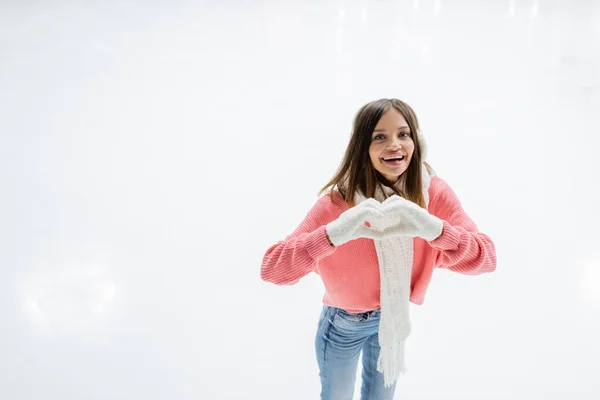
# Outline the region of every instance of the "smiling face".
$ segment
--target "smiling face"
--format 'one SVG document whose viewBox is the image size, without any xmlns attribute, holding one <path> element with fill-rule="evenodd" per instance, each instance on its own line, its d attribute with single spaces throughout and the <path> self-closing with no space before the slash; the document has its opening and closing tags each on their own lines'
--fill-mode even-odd
<svg viewBox="0 0 600 400">
<path fill-rule="evenodd" d="M 415 147 L 409 126 L 402 114 L 395 108 L 392 107 L 382 115 L 373 132 L 369 149 L 369 154 L 373 167 L 387 179 L 390 184 L 396 183 L 401 175 L 408 169 Z"/>
</svg>

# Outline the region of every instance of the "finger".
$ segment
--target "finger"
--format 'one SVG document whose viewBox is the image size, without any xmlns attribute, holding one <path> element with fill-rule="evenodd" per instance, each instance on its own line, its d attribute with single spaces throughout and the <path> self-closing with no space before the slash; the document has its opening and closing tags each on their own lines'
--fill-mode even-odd
<svg viewBox="0 0 600 400">
<path fill-rule="evenodd" d="M 403 215 L 413 214 L 419 214 L 427 211 L 415 203 L 406 199 L 402 199 L 402 201 L 396 201 L 389 203 L 384 206 L 382 211 L 389 215 L 395 213 L 399 213 Z"/>
<path fill-rule="evenodd" d="M 378 209 L 377 209 L 368 208 L 363 210 L 362 217 L 368 220 L 373 221 L 381 221 L 385 220 L 386 217 L 384 213 Z"/>
<path fill-rule="evenodd" d="M 401 214 L 405 212 L 409 207 L 404 201 L 395 201 L 383 205 L 382 212 L 383 212 L 388 215 L 393 214 Z"/>
<path fill-rule="evenodd" d="M 397 225 L 390 227 L 383 230 L 381 237 L 384 238 L 397 237 L 401 236 L 412 237 L 416 236 L 411 230 L 407 230 L 406 227 L 400 226 L 401 225 Z"/>
<path fill-rule="evenodd" d="M 349 218 L 354 219 L 362 219 L 367 213 L 375 211 L 380 211 L 378 207 L 368 203 L 363 202 L 343 212 L 348 215 Z"/>
<path fill-rule="evenodd" d="M 372 198 L 370 198 L 360 203 L 362 207 L 369 208 L 373 208 L 378 209 L 381 207 L 381 203 L 376 200 Z"/>
<path fill-rule="evenodd" d="M 401 201 L 405 200 L 405 199 L 395 194 L 385 200 L 382 204 L 384 205 L 392 203 L 397 201 Z"/>
<path fill-rule="evenodd" d="M 383 233 L 384 232 L 380 231 L 365 227 L 366 226 L 361 226 L 357 231 L 358 236 L 361 237 L 375 240 L 379 240 L 384 238 Z"/>
</svg>

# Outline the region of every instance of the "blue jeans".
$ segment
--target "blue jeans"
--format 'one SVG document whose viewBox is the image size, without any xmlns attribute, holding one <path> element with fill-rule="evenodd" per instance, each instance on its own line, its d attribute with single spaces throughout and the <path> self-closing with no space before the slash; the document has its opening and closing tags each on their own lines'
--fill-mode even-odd
<svg viewBox="0 0 600 400">
<path fill-rule="evenodd" d="M 396 384 L 389 388 L 385 388 L 382 374 L 377 371 L 377 362 L 380 351 L 378 332 L 380 316 L 380 309 L 356 314 L 349 313 L 342 309 L 328 306 L 324 306 L 320 316 L 315 342 L 316 353 L 320 372 L 321 384 L 321 400 L 352 400 L 354 391 L 359 357 L 362 350 L 362 364 L 363 368 L 362 377 L 361 400 L 389 400 L 393 399 Z"/>
</svg>

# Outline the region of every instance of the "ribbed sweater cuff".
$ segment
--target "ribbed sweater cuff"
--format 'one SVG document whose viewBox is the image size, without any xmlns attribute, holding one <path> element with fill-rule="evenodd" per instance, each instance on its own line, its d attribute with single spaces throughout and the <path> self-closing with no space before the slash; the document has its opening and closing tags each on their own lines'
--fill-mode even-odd
<svg viewBox="0 0 600 400">
<path fill-rule="evenodd" d="M 334 253 L 337 247 L 331 245 L 328 240 L 326 234 L 326 225 L 320 227 L 311 233 L 307 235 L 305 243 L 305 247 L 310 256 L 315 260 L 319 260 Z"/>
<path fill-rule="evenodd" d="M 443 227 L 442 234 L 436 239 L 428 243 L 434 248 L 440 250 L 457 250 L 460 240 L 460 232 L 446 221 L 443 221 Z"/>
</svg>

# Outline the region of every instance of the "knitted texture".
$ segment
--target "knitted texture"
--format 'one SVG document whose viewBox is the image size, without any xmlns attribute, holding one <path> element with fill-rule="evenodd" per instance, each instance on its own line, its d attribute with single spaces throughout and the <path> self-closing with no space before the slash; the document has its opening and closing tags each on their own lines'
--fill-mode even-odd
<svg viewBox="0 0 600 400">
<path fill-rule="evenodd" d="M 335 220 L 349 208 L 337 192 L 333 192 L 335 203 L 328 194 L 319 198 L 296 229 L 290 234 L 267 249 L 262 260 L 261 279 L 279 285 L 292 285 L 311 272 L 319 273 L 325 289 L 323 303 L 353 313 L 363 312 L 380 308 L 380 274 L 378 260 L 373 240 L 361 237 L 336 247 L 330 244 L 326 236 L 326 225 Z M 423 304 L 429 283 L 435 268 L 443 268 L 463 274 L 475 275 L 494 271 L 496 267 L 496 255 L 494 243 L 488 236 L 480 232 L 475 224 L 465 212 L 451 187 L 441 178 L 433 176 L 428 191 L 429 201 L 428 212 L 443 221 L 442 235 L 430 242 L 418 237 L 413 238 L 413 259 L 411 275 L 410 301 L 416 304 Z"/>
<path fill-rule="evenodd" d="M 382 212 L 389 221 L 389 227 L 383 231 L 383 235 L 400 235 L 412 237 L 418 236 L 429 241 L 436 239 L 441 234 L 443 227 L 443 222 L 437 217 L 432 215 L 426 210 L 416 204 L 397 195 L 393 195 L 383 202 L 382 207 Z"/>
<path fill-rule="evenodd" d="M 326 225 L 326 231 L 331 242 L 335 246 L 339 246 L 357 238 L 367 238 L 374 239 L 382 236 L 382 232 L 376 231 L 365 225 L 365 222 L 385 219 L 384 214 L 380 210 L 381 204 L 374 199 L 369 199 L 345 211 L 335 220 Z"/>
<path fill-rule="evenodd" d="M 411 326 L 409 303 L 410 299 L 410 282 L 413 259 L 413 242 L 411 237 L 405 235 L 404 225 L 400 224 L 401 216 L 397 214 L 400 209 L 381 204 L 379 208 L 384 209 L 384 220 L 375 221 L 370 225 L 375 229 L 385 232 L 402 235 L 382 238 L 374 241 L 379 267 L 381 317 L 379 321 L 379 342 L 381 349 L 377 363 L 377 370 L 383 374 L 385 387 L 389 387 L 395 382 L 401 372 L 405 372 L 404 350 L 405 342 L 410 334 Z M 384 187 L 385 194 L 378 190 L 374 197 L 380 201 L 393 194 L 390 188 Z M 424 175 L 424 191 L 428 188 L 430 179 L 429 175 Z M 357 196 L 357 202 L 360 206 L 362 201 L 368 201 L 360 192 Z"/>
</svg>

